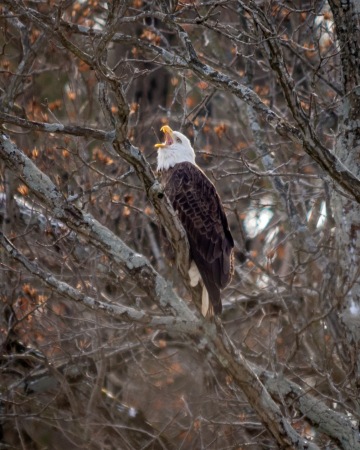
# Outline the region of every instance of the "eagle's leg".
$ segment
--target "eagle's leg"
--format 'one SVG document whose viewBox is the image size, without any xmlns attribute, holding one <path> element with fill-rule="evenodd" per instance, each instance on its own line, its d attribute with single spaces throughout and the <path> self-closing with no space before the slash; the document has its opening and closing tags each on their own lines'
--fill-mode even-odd
<svg viewBox="0 0 360 450">
<path fill-rule="evenodd" d="M 197 286 L 200 280 L 201 280 L 201 276 L 199 271 L 194 261 L 192 261 L 189 269 L 188 272 L 190 280 L 190 284 L 192 288 L 193 287 Z"/>
<path fill-rule="evenodd" d="M 201 276 L 197 267 L 194 261 L 192 261 L 188 272 L 190 280 L 190 285 L 193 287 L 197 286 L 200 281 L 202 288 L 202 299 L 201 312 L 204 317 L 212 317 L 214 314 L 212 306 L 209 300 L 209 295 L 207 290 L 202 280 Z"/>
</svg>

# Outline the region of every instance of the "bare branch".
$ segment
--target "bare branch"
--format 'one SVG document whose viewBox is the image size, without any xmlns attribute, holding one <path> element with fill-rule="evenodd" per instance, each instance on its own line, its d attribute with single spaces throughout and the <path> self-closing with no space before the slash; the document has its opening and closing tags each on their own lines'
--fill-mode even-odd
<svg viewBox="0 0 360 450">
<path fill-rule="evenodd" d="M 360 445 L 358 431 L 352 423 L 350 418 L 338 413 L 330 408 L 323 402 L 307 393 L 297 384 L 284 378 L 275 376 L 268 372 L 262 372 L 259 376 L 271 394 L 277 398 L 294 404 L 305 417 L 319 429 L 319 431 L 329 436 L 345 450 L 360 449 Z"/>
<path fill-rule="evenodd" d="M 10 169 L 16 171 L 20 177 L 51 211 L 54 217 L 62 221 L 70 228 L 88 237 L 89 241 L 102 251 L 134 278 L 153 300 L 157 301 L 161 307 L 169 307 L 186 322 L 194 320 L 194 316 L 179 297 L 178 298 L 167 284 L 154 270 L 145 258 L 135 253 L 120 240 L 88 214 L 84 213 L 68 203 L 57 190 L 48 177 L 40 172 L 32 162 L 16 148 L 3 133 L 0 138 L 0 156 Z M 279 409 L 245 361 L 240 355 L 235 353 L 230 343 L 226 347 L 219 335 L 220 329 L 216 330 L 214 326 L 205 322 L 203 330 L 206 336 L 210 338 L 207 344 L 210 350 L 223 367 L 231 373 L 238 382 L 252 405 L 276 439 L 285 448 L 318 448 L 305 442 L 291 427 L 283 417 Z M 82 302 L 91 307 L 108 310 L 112 308 L 117 311 L 117 316 L 130 318 L 135 316 L 139 320 L 144 320 L 144 314 L 126 310 L 121 307 L 109 306 L 94 300 L 77 292 L 69 286 L 56 281 L 54 277 L 49 277 L 38 267 L 23 259 L 10 242 L 4 239 L 3 244 L 7 250 L 31 271 L 65 295 Z M 197 334 L 201 328 L 197 326 Z"/>
<path fill-rule="evenodd" d="M 115 135 L 115 131 L 105 131 L 92 128 L 72 125 L 65 125 L 58 123 L 49 123 L 33 121 L 10 115 L 0 111 L 0 122 L 7 123 L 25 128 L 48 133 L 63 134 L 67 134 L 76 136 L 89 137 L 100 141 L 113 142 Z"/>
<path fill-rule="evenodd" d="M 28 271 L 40 279 L 48 286 L 56 290 L 59 295 L 65 297 L 70 300 L 78 302 L 95 311 L 101 311 L 119 320 L 131 323 L 137 323 L 148 326 L 163 327 L 170 329 L 185 329 L 189 326 L 192 330 L 192 321 L 184 323 L 184 319 L 179 319 L 172 317 L 165 317 L 157 316 L 123 305 L 105 302 L 102 298 L 96 299 L 86 295 L 64 282 L 56 279 L 55 276 L 45 271 L 37 264 L 28 259 L 13 245 L 9 239 L 0 232 L 0 243 L 10 256 L 21 263 Z"/>
<path fill-rule="evenodd" d="M 163 308 L 169 308 L 192 321 L 194 316 L 185 304 L 173 291 L 169 285 L 153 268 L 145 258 L 131 249 L 108 229 L 95 220 L 92 216 L 81 211 L 73 205 L 67 202 L 47 175 L 43 174 L 10 140 L 6 135 L 0 133 L 0 156 L 10 170 L 14 171 L 52 213 L 53 217 L 63 222 L 70 228 L 87 237 L 91 243 L 101 250 L 113 261 L 118 264 L 129 274 L 134 277 L 142 288 Z"/>
<path fill-rule="evenodd" d="M 281 117 L 268 107 L 264 103 L 254 91 L 226 75 L 201 62 L 194 49 L 189 38 L 186 38 L 186 43 L 190 56 L 188 60 L 168 50 L 134 37 L 117 33 L 113 38 L 114 42 L 124 42 L 133 43 L 161 58 L 168 65 L 182 69 L 189 68 L 198 76 L 203 80 L 207 81 L 213 86 L 230 93 L 252 106 L 280 136 L 285 137 L 298 144 L 301 144 L 308 155 L 315 160 L 325 172 L 347 192 L 351 194 L 357 202 L 360 202 L 360 181 L 341 161 L 337 156 L 324 146 L 317 136 L 315 132 L 311 127 L 297 128 Z M 83 33 L 87 33 L 86 29 L 75 26 L 68 26 L 74 30 L 79 30 Z M 182 35 L 184 39 L 187 33 L 183 30 Z M 96 34 L 101 35 L 101 31 Z"/>
</svg>

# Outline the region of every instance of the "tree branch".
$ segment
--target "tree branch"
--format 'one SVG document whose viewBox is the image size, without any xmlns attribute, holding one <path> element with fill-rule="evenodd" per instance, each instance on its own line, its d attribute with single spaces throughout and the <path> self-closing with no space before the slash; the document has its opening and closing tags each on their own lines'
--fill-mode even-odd
<svg viewBox="0 0 360 450">
<path fill-rule="evenodd" d="M 54 217 L 62 221 L 70 228 L 87 237 L 89 242 L 98 248 L 137 281 L 147 294 L 163 308 L 170 307 L 174 314 L 186 323 L 195 321 L 195 317 L 183 301 L 174 292 L 162 277 L 157 273 L 143 256 L 135 253 L 110 231 L 99 223 L 90 215 L 86 214 L 67 202 L 47 175 L 43 174 L 10 140 L 6 135 L 0 132 L 0 157 L 11 170 L 18 174 L 20 178 L 49 209 Z M 269 430 L 284 448 L 313 449 L 318 448 L 309 444 L 296 433 L 282 415 L 280 410 L 270 397 L 260 381 L 240 354 L 235 351 L 231 343 L 224 344 L 225 336 L 220 325 L 216 326 L 201 319 L 202 327 L 197 324 L 195 328 L 196 337 L 203 331 L 206 345 L 217 360 L 237 381 L 248 398 L 250 403 L 262 419 Z M 59 282 L 57 286 L 64 295 L 82 302 L 93 308 L 108 310 L 115 307 L 99 303 L 90 298 L 76 292 L 69 286 Z M 50 285 L 55 286 L 57 280 L 52 276 L 48 277 L 36 266 L 29 266 L 29 262 L 22 260 L 22 264 L 27 264 L 32 271 Z M 138 317 L 139 313 L 127 310 L 118 307 L 117 314 L 121 317 L 135 317 L 139 320 L 144 320 L 143 316 Z M 5 240 L 7 251 L 18 257 L 13 246 Z"/>
<path fill-rule="evenodd" d="M 191 58 L 187 60 L 177 54 L 141 39 L 119 33 L 113 35 L 113 42 L 124 42 L 131 43 L 151 53 L 173 68 L 184 69 L 191 69 L 198 77 L 219 89 L 230 93 L 253 107 L 280 136 L 288 138 L 294 143 L 302 145 L 306 153 L 337 183 L 360 204 L 360 181 L 341 161 L 338 157 L 322 144 L 315 132 L 311 127 L 298 128 L 279 116 L 265 104 L 253 90 L 224 74 L 201 62 L 194 49 L 189 50 L 189 45 L 192 45 L 190 39 L 186 39 L 186 44 Z M 86 34 L 91 30 L 72 24 L 62 22 L 61 25 L 81 34 Z M 101 36 L 101 31 L 94 30 L 95 35 Z M 186 38 L 183 33 L 182 38 Z"/>
<path fill-rule="evenodd" d="M 135 252 L 109 230 L 98 222 L 89 214 L 84 213 L 66 200 L 49 178 L 36 167 L 33 162 L 16 147 L 5 134 L 0 133 L 0 157 L 5 163 L 31 190 L 50 211 L 54 218 L 60 220 L 70 228 L 87 237 L 90 242 L 99 249 L 137 281 L 152 300 L 158 303 L 160 307 L 165 308 L 170 307 L 173 313 L 192 321 L 195 317 L 183 300 L 175 294 L 171 287 L 154 269 L 145 257 Z"/>
<path fill-rule="evenodd" d="M 185 282 L 188 286 L 189 248 L 186 234 L 168 199 L 165 195 L 160 184 L 155 177 L 151 168 L 139 150 L 132 145 L 127 137 L 127 128 L 128 124 L 129 108 L 125 98 L 122 86 L 119 79 L 99 61 L 91 56 L 87 53 L 83 52 L 68 39 L 55 26 L 55 20 L 41 14 L 30 8 L 26 8 L 17 1 L 11 2 L 5 1 L 9 7 L 26 20 L 32 21 L 58 43 L 60 43 L 75 56 L 79 58 L 95 69 L 98 77 L 110 86 L 114 94 L 117 101 L 118 110 L 114 124 L 116 128 L 113 144 L 115 150 L 123 159 L 133 166 L 144 187 L 146 193 L 162 222 L 168 237 L 175 250 L 177 262 L 177 266 Z"/>
<path fill-rule="evenodd" d="M 96 129 L 89 127 L 85 127 L 70 125 L 65 125 L 58 123 L 51 123 L 39 122 L 28 120 L 5 113 L 0 111 L 0 122 L 7 123 L 28 129 L 50 133 L 67 134 L 76 136 L 89 137 L 96 139 L 100 141 L 112 142 L 115 137 L 115 131 L 105 131 Z"/>
<path fill-rule="evenodd" d="M 221 365 L 225 369 L 232 375 L 247 396 L 249 401 L 277 440 L 284 448 L 313 449 L 317 448 L 301 438 L 292 428 L 283 416 L 281 412 L 261 383 L 255 373 L 240 354 L 236 352 L 229 340 L 224 344 L 226 337 L 220 324 L 217 328 L 201 319 L 199 322 L 173 318 L 154 317 L 143 312 L 121 305 L 110 304 L 86 295 L 64 282 L 57 280 L 53 275 L 46 272 L 37 264 L 28 260 L 0 231 L 0 243 L 10 256 L 21 263 L 28 271 L 40 279 L 47 285 L 56 290 L 59 295 L 82 304 L 96 311 L 102 311 L 112 317 L 127 322 L 134 322 L 149 326 L 164 326 L 184 332 L 189 332 L 192 337 L 201 335 L 206 342 L 206 346 Z"/>
<path fill-rule="evenodd" d="M 360 443 L 358 429 L 352 422 L 350 418 L 334 411 L 318 399 L 306 393 L 305 390 L 295 383 L 283 377 L 277 376 L 272 373 L 265 371 L 257 372 L 271 394 L 278 399 L 290 403 L 294 406 L 322 433 L 330 437 L 344 450 L 356 450 L 360 449 Z"/>
<path fill-rule="evenodd" d="M 186 330 L 189 325 L 192 321 L 186 322 L 182 319 L 175 318 L 170 316 L 166 317 L 158 316 L 126 306 L 112 303 L 108 303 L 102 300 L 96 299 L 85 294 L 66 283 L 57 279 L 53 274 L 47 272 L 36 263 L 31 261 L 22 254 L 0 230 L 0 243 L 2 246 L 11 257 L 19 262 L 32 274 L 39 278 L 48 286 L 56 290 L 59 295 L 83 305 L 95 311 L 101 311 L 114 318 L 129 323 L 137 323 L 148 326 L 161 327 L 169 329 L 182 329 Z"/>
<path fill-rule="evenodd" d="M 51 274 L 46 272 L 37 264 L 28 260 L 0 231 L 0 243 L 10 256 L 19 262 L 31 273 L 42 280 L 48 286 L 56 290 L 58 294 L 84 305 L 95 311 L 101 311 L 107 315 L 122 321 L 169 329 L 188 334 L 193 337 L 205 339 L 207 347 L 216 359 L 235 379 L 248 397 L 251 404 L 257 403 L 264 413 L 259 415 L 268 423 L 270 418 L 273 424 L 279 423 L 285 434 L 289 434 L 293 442 L 289 448 L 317 448 L 304 442 L 298 443 L 298 437 L 285 420 L 256 375 L 257 372 L 272 395 L 288 402 L 295 403 L 297 407 L 306 418 L 319 428 L 319 431 L 326 434 L 341 444 L 341 448 L 347 450 L 360 448 L 357 431 L 349 419 L 340 414 L 333 411 L 317 399 L 305 393 L 300 386 L 284 378 L 279 378 L 272 373 L 255 366 L 251 368 L 240 353 L 236 351 L 220 325 L 215 329 L 213 324 L 209 324 L 205 321 L 185 321 L 180 318 L 153 316 L 126 306 L 111 304 L 88 296 L 64 282 L 58 280 Z M 324 417 L 328 418 L 324 422 Z"/>
</svg>

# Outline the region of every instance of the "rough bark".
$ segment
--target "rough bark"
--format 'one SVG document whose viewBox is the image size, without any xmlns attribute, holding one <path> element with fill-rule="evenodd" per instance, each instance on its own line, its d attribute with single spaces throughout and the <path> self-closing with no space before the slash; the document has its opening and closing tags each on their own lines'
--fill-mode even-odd
<svg viewBox="0 0 360 450">
<path fill-rule="evenodd" d="M 32 162 L 2 133 L 0 137 L 0 156 L 9 169 L 13 170 L 51 212 L 56 219 L 60 220 L 73 230 L 87 237 L 88 241 L 101 250 L 113 261 L 118 264 L 131 276 L 135 279 L 150 297 L 157 301 L 161 308 L 169 308 L 182 319 L 185 329 L 189 320 L 193 320 L 193 315 L 181 299 L 175 295 L 170 287 L 142 255 L 136 254 L 120 240 L 88 214 L 84 213 L 69 203 L 65 199 L 58 191 L 48 176 L 40 172 Z M 319 448 L 303 438 L 293 429 L 260 381 L 241 355 L 235 351 L 230 342 L 224 344 L 225 337 L 220 328 L 202 320 L 204 326 L 197 326 L 197 334 L 203 330 L 204 334 L 201 338 L 210 352 L 227 372 L 233 376 L 247 397 L 249 402 L 262 420 L 267 428 L 282 448 L 289 449 L 296 448 L 300 450 Z M 113 313 L 118 317 L 129 320 L 134 319 L 139 322 L 152 323 L 143 314 L 121 306 L 116 307 L 83 295 L 64 283 L 57 281 L 53 276 L 49 276 L 39 267 L 27 261 L 6 238 L 2 236 L 1 244 L 11 256 L 18 260 L 47 284 L 57 289 L 60 293 L 73 300 L 79 301 L 92 308 Z M 170 326 L 175 326 L 176 321 L 171 321 Z"/>
<path fill-rule="evenodd" d="M 170 286 L 152 267 L 144 256 L 135 252 L 109 230 L 94 219 L 91 215 L 84 213 L 75 206 L 67 201 L 52 182 L 49 177 L 40 171 L 10 140 L 5 134 L 1 133 L 0 138 L 0 156 L 9 169 L 17 173 L 20 178 L 52 213 L 53 217 L 61 221 L 71 229 L 84 236 L 94 245 L 101 250 L 139 283 L 146 293 L 163 308 L 171 308 L 191 320 L 193 319 L 193 315 L 180 298 L 176 296 Z"/>
<path fill-rule="evenodd" d="M 344 449 L 359 448 L 358 432 L 352 422 L 357 418 L 359 377 L 359 328 L 360 294 L 358 279 L 360 230 L 359 133 L 359 7 L 356 1 L 330 1 L 338 36 L 340 57 L 343 73 L 342 88 L 329 81 L 336 93 L 343 95 L 339 108 L 342 114 L 335 152 L 318 135 L 312 116 L 302 109 L 298 87 L 291 75 L 285 53 L 292 46 L 281 36 L 281 29 L 293 12 L 301 17 L 309 11 L 287 9 L 277 22 L 262 11 L 262 6 L 270 7 L 274 3 L 242 2 L 209 2 L 198 9 L 182 5 L 186 14 L 174 9 L 169 11 L 164 1 L 160 12 L 156 9 L 125 14 L 124 2 L 109 2 L 103 29 L 76 24 L 64 19 L 62 3 L 46 14 L 35 3 L 29 6 L 17 0 L 5 0 L 7 17 L 21 37 L 23 57 L 16 73 L 12 77 L 0 117 L 2 123 L 39 133 L 76 136 L 85 141 L 90 138 L 105 142 L 136 172 L 176 251 L 178 266 L 186 284 L 188 252 L 185 234 L 143 154 L 131 142 L 130 111 L 127 92 L 130 81 L 114 74 L 106 57 L 113 44 L 132 45 L 146 56 L 144 64 L 163 66 L 172 74 L 192 75 L 212 86 L 212 94 L 222 92 L 247 104 L 248 117 L 251 123 L 254 143 L 265 172 L 255 169 L 246 160 L 244 164 L 254 176 L 265 181 L 246 193 L 248 199 L 263 195 L 269 203 L 266 182 L 271 186 L 271 199 L 278 196 L 283 206 L 271 205 L 282 228 L 282 209 L 286 212 L 291 235 L 302 239 L 283 238 L 287 245 L 306 256 L 292 259 L 291 274 L 285 257 L 282 261 L 284 270 L 275 274 L 265 266 L 272 259 L 266 255 L 262 262 L 248 255 L 262 275 L 257 278 L 257 288 L 269 279 L 263 310 L 252 323 L 261 337 L 259 322 L 278 315 L 279 328 L 291 325 L 293 344 L 283 345 L 274 338 L 274 354 L 267 360 L 279 371 L 293 370 L 291 359 L 301 347 L 307 351 L 298 355 L 301 364 L 305 360 L 312 375 L 321 385 L 327 376 L 331 388 L 321 397 L 337 407 L 331 409 L 319 400 L 315 391 L 308 392 L 288 379 L 273 375 L 249 364 L 227 335 L 220 323 L 207 323 L 197 317 L 148 261 L 90 215 L 75 206 L 78 192 L 66 198 L 47 175 L 42 172 L 4 133 L 0 134 L 0 159 L 38 198 L 53 220 L 61 223 L 106 255 L 116 269 L 125 271 L 165 314 L 147 314 L 135 308 L 108 302 L 103 293 L 93 297 L 58 279 L 43 263 L 32 260 L 18 249 L 7 231 L 1 237 L 5 267 L 8 261 L 17 260 L 36 278 L 63 297 L 123 322 L 175 331 L 187 337 L 205 359 L 210 355 L 243 392 L 248 402 L 281 448 L 318 448 L 299 434 L 292 425 L 292 408 L 296 409 L 311 425 Z M 96 75 L 100 105 L 107 124 L 104 129 L 24 119 L 16 116 L 15 101 L 43 43 L 48 40 L 68 56 L 84 61 Z M 229 5 L 247 13 L 246 19 L 254 27 L 249 32 L 252 46 L 261 48 L 278 83 L 286 107 L 280 112 L 263 101 L 250 86 L 244 85 L 236 71 L 204 57 L 191 33 L 192 27 L 213 28 L 241 47 L 244 41 L 243 31 L 218 23 L 218 10 Z M 261 129 L 264 124 L 269 124 L 278 135 L 296 144 L 296 153 L 300 146 L 321 169 L 312 171 L 309 177 L 325 177 L 337 189 L 332 194 L 338 244 L 337 256 L 325 257 L 322 248 L 328 246 L 332 232 L 316 228 L 322 203 L 327 201 L 325 194 L 318 194 L 324 185 L 320 179 L 311 186 L 317 205 L 310 206 L 312 198 L 303 199 L 299 188 L 293 196 L 291 181 L 297 168 L 295 162 L 290 173 L 282 175 L 269 156 L 277 139 L 268 146 Z M 117 29 L 134 23 L 147 25 L 157 20 L 165 29 L 163 40 L 149 39 Z M 344 323 L 343 333 L 329 350 L 326 323 L 337 322 L 338 317 L 334 312 L 338 306 Z M 27 33 L 27 25 L 42 33 L 31 46 Z M 334 355 L 345 361 L 340 380 L 332 380 L 339 361 Z M 300 54 L 309 69 L 325 79 L 324 72 Z M 261 301 L 261 295 L 250 293 L 245 300 L 239 292 L 237 302 Z M 304 267 L 324 274 L 306 279 L 302 271 Z M 301 386 L 306 386 L 305 370 L 300 368 Z M 164 37 L 170 32 L 177 45 L 172 46 Z M 284 165 L 288 164 L 293 156 L 289 148 Z M 299 175 L 295 180 L 300 185 L 306 174 Z M 240 179 L 243 175 L 238 164 L 236 176 Z M 109 98 L 113 98 L 116 106 L 112 111 Z M 240 160 L 242 156 L 234 153 L 229 157 Z M 322 357 L 327 351 L 329 359 L 323 363 Z M 340 406 L 347 415 L 335 412 Z M 198 110 L 208 102 L 203 98 Z M 323 331 L 324 339 L 315 340 Z M 336 345 L 341 351 L 332 353 Z M 329 207 L 326 219 L 330 224 Z M 314 317 L 313 305 L 319 315 Z M 6 201 L 12 197 L 7 191 Z"/>
<path fill-rule="evenodd" d="M 360 176 L 360 121 L 359 117 L 360 99 L 360 71 L 359 67 L 360 49 L 360 9 L 359 2 L 350 0 L 343 2 L 331 0 L 330 4 L 334 19 L 340 54 L 343 94 L 340 111 L 341 117 L 335 149 L 338 158 L 358 177 Z M 359 279 L 360 229 L 360 205 L 334 191 L 332 197 L 334 216 L 337 226 L 337 235 L 339 262 L 339 273 L 337 281 L 337 296 L 339 300 L 339 309 L 344 327 L 344 339 L 347 359 L 352 361 L 352 368 L 355 378 L 355 384 L 359 389 L 360 381 L 360 362 L 359 358 L 360 340 L 360 286 Z"/>
</svg>

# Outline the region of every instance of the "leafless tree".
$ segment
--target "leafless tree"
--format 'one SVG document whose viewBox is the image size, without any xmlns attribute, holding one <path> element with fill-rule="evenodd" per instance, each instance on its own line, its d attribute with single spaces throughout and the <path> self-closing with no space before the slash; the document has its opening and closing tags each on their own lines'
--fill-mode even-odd
<svg viewBox="0 0 360 450">
<path fill-rule="evenodd" d="M 0 170 L 0 281 L 0 448 L 45 449 L 201 449 L 210 448 L 359 449 L 360 325 L 360 166 L 358 157 L 360 149 L 360 8 L 358 0 L 254 1 L 200 0 L 1 0 L 0 5 Z M 191 289 L 187 278 L 188 250 L 186 235 L 154 173 L 156 155 L 153 145 L 161 139 L 159 129 L 164 122 L 190 136 L 197 152 L 197 162 L 214 182 L 225 205 L 236 244 L 236 268 L 231 285 L 223 294 L 224 312 L 220 318 L 206 321 L 198 311 L 199 292 Z M 163 250 L 171 242 L 173 259 Z"/>
</svg>

